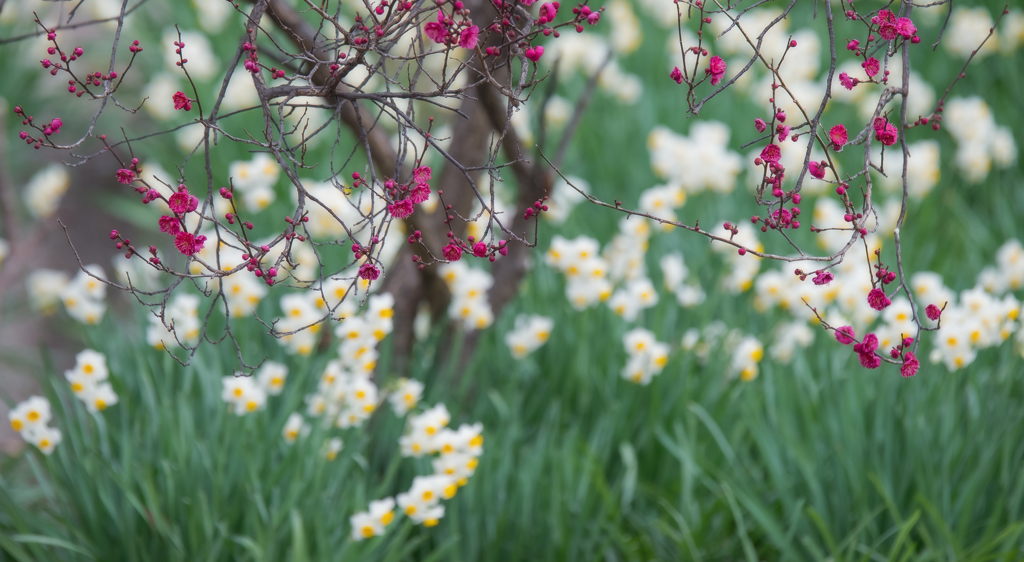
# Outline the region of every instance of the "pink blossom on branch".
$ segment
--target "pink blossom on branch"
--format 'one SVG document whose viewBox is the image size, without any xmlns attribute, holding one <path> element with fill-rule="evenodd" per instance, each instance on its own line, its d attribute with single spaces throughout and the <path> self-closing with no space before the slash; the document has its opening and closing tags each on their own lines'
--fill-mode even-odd
<svg viewBox="0 0 1024 562">
<path fill-rule="evenodd" d="M 431 180 L 432 173 L 432 169 L 428 166 L 421 166 L 423 167 L 416 168 L 413 172 L 413 181 L 418 184 L 425 183 Z"/>
<path fill-rule="evenodd" d="M 720 56 L 716 55 L 711 57 L 709 63 L 709 67 L 705 70 L 706 74 L 711 76 L 711 83 L 713 86 L 719 84 L 726 71 L 727 65 L 725 61 Z"/>
<path fill-rule="evenodd" d="M 431 193 L 430 187 L 425 183 L 418 183 L 410 192 L 409 197 L 413 204 L 418 204 L 427 200 Z"/>
<path fill-rule="evenodd" d="M 462 250 L 459 246 L 453 243 L 450 243 L 442 248 L 443 255 L 447 261 L 453 262 L 457 261 L 461 258 Z"/>
<path fill-rule="evenodd" d="M 192 100 L 186 96 L 183 92 L 179 91 L 172 96 L 175 110 L 179 110 L 183 109 L 186 111 L 190 111 L 192 107 Z"/>
<path fill-rule="evenodd" d="M 901 375 L 904 377 L 912 377 L 918 372 L 919 366 L 919 361 L 912 351 L 907 351 L 904 357 L 904 361 L 901 367 Z"/>
<path fill-rule="evenodd" d="M 535 63 L 539 61 L 542 56 L 544 52 L 544 46 L 538 46 L 536 47 L 531 47 L 526 49 L 524 53 L 527 59 L 531 60 Z"/>
<path fill-rule="evenodd" d="M 851 78 L 846 72 L 842 72 L 839 76 L 840 83 L 848 90 L 852 90 L 860 81 L 856 78 Z"/>
<path fill-rule="evenodd" d="M 867 333 L 864 337 L 861 343 L 855 344 L 853 350 L 858 353 L 872 353 L 878 349 L 879 342 L 876 335 L 872 333 Z"/>
<path fill-rule="evenodd" d="M 380 274 L 380 270 L 374 265 L 366 261 L 360 268 L 358 273 L 359 277 L 365 280 L 370 281 L 376 280 Z"/>
<path fill-rule="evenodd" d="M 875 139 L 880 141 L 886 146 L 890 146 L 896 143 L 898 139 L 898 131 L 895 125 L 890 123 L 884 117 L 879 117 L 874 120 L 873 126 L 875 131 Z"/>
<path fill-rule="evenodd" d="M 180 231 L 180 226 L 179 222 L 175 217 L 164 215 L 158 220 L 158 224 L 160 231 L 173 236 L 178 234 Z"/>
<path fill-rule="evenodd" d="M 833 151 L 839 152 L 848 141 L 848 133 L 846 127 L 842 123 L 834 126 L 830 130 L 829 137 Z"/>
<path fill-rule="evenodd" d="M 873 353 L 859 353 L 858 357 L 862 366 L 868 369 L 874 369 L 879 367 L 881 363 L 881 358 Z"/>
<path fill-rule="evenodd" d="M 897 18 L 890 10 L 884 9 L 878 12 L 871 20 L 872 24 L 878 25 L 879 34 L 887 41 L 894 39 L 897 35 Z"/>
<path fill-rule="evenodd" d="M 871 308 L 880 311 L 888 307 L 891 303 L 890 299 L 886 296 L 884 291 L 879 288 L 874 288 L 869 293 L 867 297 L 867 301 Z"/>
<path fill-rule="evenodd" d="M 762 133 L 766 130 L 767 126 L 765 121 L 759 118 L 755 118 L 754 122 L 756 131 L 757 130 L 758 133 Z"/>
<path fill-rule="evenodd" d="M 854 345 L 853 350 L 858 354 L 861 365 L 866 368 L 871 369 L 879 367 L 881 363 L 881 358 L 874 353 L 878 348 L 879 343 L 876 334 L 870 333 L 864 336 L 862 342 Z"/>
<path fill-rule="evenodd" d="M 407 198 L 398 201 L 392 204 L 387 207 L 389 213 L 396 218 L 403 219 L 411 215 L 414 209 L 413 204 L 414 202 Z"/>
<path fill-rule="evenodd" d="M 193 255 L 203 249 L 207 237 L 203 235 L 194 235 L 188 232 L 178 232 L 175 238 L 175 246 L 183 255 Z"/>
<path fill-rule="evenodd" d="M 119 169 L 116 173 L 116 177 L 118 182 L 122 184 L 129 184 L 135 179 L 135 175 L 133 171 L 128 169 Z"/>
<path fill-rule="evenodd" d="M 927 316 L 930 320 L 935 321 L 940 318 L 942 312 L 940 308 L 933 304 L 928 304 L 925 311 Z"/>
<path fill-rule="evenodd" d="M 168 205 L 171 210 L 178 214 L 183 214 L 189 212 L 195 211 L 198 206 L 198 200 L 195 196 L 191 196 L 183 184 L 177 192 L 171 195 L 168 199 Z"/>
<path fill-rule="evenodd" d="M 869 57 L 866 61 L 862 63 L 862 67 L 863 67 L 868 77 L 873 77 L 879 72 L 880 68 L 880 64 L 878 60 L 873 57 Z"/>
<path fill-rule="evenodd" d="M 472 249 L 474 256 L 479 257 L 486 257 L 487 253 L 487 245 L 483 242 L 478 242 L 474 244 Z"/>
<path fill-rule="evenodd" d="M 682 84 L 684 78 L 682 73 L 677 65 L 673 69 L 670 74 L 670 78 L 678 84 Z"/>
<path fill-rule="evenodd" d="M 848 345 L 854 342 L 855 334 L 854 329 L 850 326 L 843 326 L 836 329 L 835 334 L 837 341 L 844 345 Z"/>
<path fill-rule="evenodd" d="M 430 39 L 437 43 L 445 43 L 447 38 L 447 28 L 444 24 L 444 15 L 440 10 L 437 14 L 437 21 L 428 22 L 424 27 L 424 31 Z"/>
<path fill-rule="evenodd" d="M 779 163 L 781 156 L 781 150 L 777 144 L 769 144 L 761 151 L 760 158 L 766 162 L 777 164 Z"/>
<path fill-rule="evenodd" d="M 910 19 L 905 17 L 900 17 L 896 23 L 896 30 L 899 35 L 905 39 L 911 39 L 917 34 L 917 29 Z"/>
<path fill-rule="evenodd" d="M 478 26 L 474 25 L 473 26 L 463 29 L 460 35 L 459 42 L 458 41 L 459 46 L 465 49 L 474 49 L 478 43 L 479 31 Z"/>
</svg>

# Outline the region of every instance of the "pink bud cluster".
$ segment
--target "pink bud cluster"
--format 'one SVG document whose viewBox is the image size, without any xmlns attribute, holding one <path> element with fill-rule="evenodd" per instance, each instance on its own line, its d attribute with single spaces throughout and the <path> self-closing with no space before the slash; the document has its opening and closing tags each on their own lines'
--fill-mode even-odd
<svg viewBox="0 0 1024 562">
<path fill-rule="evenodd" d="M 175 62 L 176 66 L 182 66 L 188 62 L 188 59 L 183 57 L 183 51 L 185 47 L 185 43 L 182 41 L 174 41 L 175 50 L 175 54 L 179 55 L 179 60 Z"/>
<path fill-rule="evenodd" d="M 244 68 L 251 73 L 258 73 L 260 69 L 256 46 L 247 41 L 243 44 L 242 51 L 249 54 L 247 54 L 243 64 Z M 277 79 L 277 70 L 276 68 L 272 70 L 272 77 Z"/>
<path fill-rule="evenodd" d="M 456 45 L 465 49 L 474 49 L 478 43 L 480 30 L 478 26 L 473 25 L 469 17 L 469 10 L 464 8 L 463 4 L 460 0 L 456 0 L 453 4 L 453 14 L 449 17 L 443 9 L 439 9 L 436 16 L 436 20 L 427 23 L 424 30 L 428 37 L 436 43 L 448 45 Z M 461 16 L 460 20 L 456 21 L 455 16 Z"/>
<path fill-rule="evenodd" d="M 47 124 L 41 127 L 35 124 L 32 116 L 26 114 L 21 106 L 15 106 L 14 113 L 22 117 L 22 125 L 27 125 L 40 132 L 42 136 L 34 137 L 26 131 L 19 132 L 19 138 L 29 145 L 33 145 L 34 149 L 39 149 L 42 145 L 44 141 L 48 141 L 49 136 L 58 134 L 64 122 L 58 117 L 54 118 Z"/>
<path fill-rule="evenodd" d="M 898 131 L 896 126 L 883 117 L 879 117 L 874 120 L 873 125 L 874 131 L 875 133 L 874 138 L 886 146 L 890 146 L 896 143 L 898 139 Z"/>
<path fill-rule="evenodd" d="M 535 202 L 532 206 L 527 208 L 524 213 L 523 218 L 527 220 L 532 218 L 539 217 L 540 213 L 548 211 L 548 206 L 544 202 L 549 198 L 545 195 L 543 198 Z"/>
<path fill-rule="evenodd" d="M 388 205 L 388 212 L 393 216 L 400 219 L 408 218 L 414 212 L 414 205 L 422 203 L 428 199 L 431 193 L 429 182 L 433 173 L 429 166 L 422 166 L 415 169 L 411 179 L 406 185 L 399 187 L 393 179 L 389 179 L 385 182 L 384 187 L 386 192 L 393 203 Z M 359 180 L 354 173 L 357 183 Z"/>
</svg>

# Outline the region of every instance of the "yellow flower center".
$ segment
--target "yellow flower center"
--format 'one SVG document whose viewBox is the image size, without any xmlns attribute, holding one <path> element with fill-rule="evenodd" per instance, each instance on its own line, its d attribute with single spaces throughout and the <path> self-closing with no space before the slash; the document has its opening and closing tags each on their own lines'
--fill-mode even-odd
<svg viewBox="0 0 1024 562">
<path fill-rule="evenodd" d="M 405 508 L 405 513 L 410 516 L 415 514 L 416 510 L 416 509 L 415 505 L 410 505 Z"/>
<path fill-rule="evenodd" d="M 90 364 L 86 364 L 83 368 L 83 372 L 87 374 L 92 374 L 94 371 L 94 367 Z"/>
<path fill-rule="evenodd" d="M 26 417 L 31 421 L 35 422 L 36 421 L 40 418 L 40 414 L 37 412 L 33 410 L 28 413 Z"/>
<path fill-rule="evenodd" d="M 233 391 L 233 395 L 236 397 L 240 397 L 243 395 L 243 391 L 240 387 L 236 387 Z"/>
<path fill-rule="evenodd" d="M 374 532 L 373 528 L 370 526 L 364 526 L 361 530 L 361 534 L 366 538 L 368 538 L 373 537 L 375 533 Z"/>
<path fill-rule="evenodd" d="M 389 318 L 393 317 L 394 313 L 393 309 L 389 308 L 385 308 L 387 309 L 382 309 L 379 314 L 381 318 Z"/>
<path fill-rule="evenodd" d="M 428 519 L 423 522 L 424 526 L 429 528 L 438 525 L 439 521 L 438 519 L 434 518 L 430 519 Z"/>
<path fill-rule="evenodd" d="M 478 435 L 470 440 L 470 446 L 474 447 L 478 447 L 483 445 L 483 439 L 482 435 Z"/>
<path fill-rule="evenodd" d="M 102 399 L 96 399 L 95 404 L 96 408 L 101 411 L 105 409 L 106 408 L 106 404 L 104 400 Z"/>
<path fill-rule="evenodd" d="M 39 444 L 39 448 L 42 449 L 47 448 L 50 444 L 49 440 L 48 440 L 44 438 L 40 440 Z"/>
<path fill-rule="evenodd" d="M 16 431 L 20 431 L 22 429 L 23 425 L 22 421 L 18 419 L 13 419 L 12 421 L 11 419 L 11 424 L 12 428 Z"/>
<path fill-rule="evenodd" d="M 255 411 L 257 409 L 258 405 L 256 401 L 249 401 L 246 405 L 247 410 L 251 412 L 251 411 Z"/>
<path fill-rule="evenodd" d="M 425 431 L 428 435 L 432 435 L 437 431 L 435 427 L 431 426 L 428 426 Z"/>
<path fill-rule="evenodd" d="M 389 524 L 393 521 L 394 517 L 394 515 L 393 511 L 389 511 L 382 516 L 381 520 L 384 525 L 388 525 Z"/>
</svg>

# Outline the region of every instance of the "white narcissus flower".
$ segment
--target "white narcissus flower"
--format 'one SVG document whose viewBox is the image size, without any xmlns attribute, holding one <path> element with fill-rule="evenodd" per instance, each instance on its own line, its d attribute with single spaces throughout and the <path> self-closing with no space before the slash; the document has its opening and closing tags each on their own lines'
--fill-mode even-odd
<svg viewBox="0 0 1024 562">
<path fill-rule="evenodd" d="M 222 378 L 223 389 L 222 394 L 222 399 L 233 407 L 233 411 L 236 415 L 241 416 L 261 409 L 266 403 L 266 392 L 249 377 L 239 376 L 227 376 Z"/>
<path fill-rule="evenodd" d="M 52 417 L 50 402 L 46 398 L 39 396 L 32 396 L 17 405 L 7 413 L 11 426 L 15 431 L 22 432 L 33 432 L 38 431 L 45 427 Z"/>
<path fill-rule="evenodd" d="M 396 415 L 400 417 L 405 415 L 411 408 L 415 407 L 421 398 L 424 387 L 423 383 L 419 381 L 411 379 L 404 378 L 399 380 L 398 384 L 394 391 L 389 395 L 388 399 Z"/>
<path fill-rule="evenodd" d="M 343 449 L 343 442 L 341 438 L 334 437 L 327 441 L 324 448 L 324 455 L 328 461 L 332 461 L 336 458 L 338 453 Z"/>
<path fill-rule="evenodd" d="M 283 389 L 288 373 L 288 367 L 281 363 L 273 361 L 267 361 L 256 371 L 255 375 L 259 384 L 268 395 L 280 395 Z"/>
<path fill-rule="evenodd" d="M 751 336 L 747 336 L 740 340 L 737 344 L 733 352 L 731 370 L 734 374 L 738 374 L 742 381 L 752 381 L 758 374 L 758 364 L 764 356 L 764 348 L 762 342 Z"/>
<path fill-rule="evenodd" d="M 383 499 L 370 502 L 368 511 L 355 514 L 349 519 L 352 526 L 352 539 L 358 541 L 375 536 L 379 536 L 384 534 L 386 526 L 390 524 L 394 518 L 395 498 L 388 497 Z"/>
<path fill-rule="evenodd" d="M 80 397 L 85 404 L 87 409 L 91 413 L 97 413 L 117 403 L 120 399 L 109 382 L 103 382 L 87 388 Z"/>
<path fill-rule="evenodd" d="M 119 398 L 109 383 L 105 382 L 109 376 L 109 372 L 105 355 L 94 350 L 86 349 L 76 355 L 76 364 L 74 368 L 65 372 L 65 376 L 76 396 L 85 403 L 89 411 L 95 413 L 117 403 Z"/>
<path fill-rule="evenodd" d="M 51 454 L 55 448 L 62 440 L 62 433 L 58 428 L 44 427 L 36 431 L 28 432 L 23 434 L 27 441 L 38 448 L 42 452 L 47 455 Z"/>
<path fill-rule="evenodd" d="M 435 526 L 444 514 L 444 508 L 440 505 L 440 501 L 445 495 L 445 489 L 456 485 L 454 479 L 443 475 L 415 476 L 410 489 L 407 493 L 396 495 L 397 505 L 402 511 L 416 523 L 429 527 Z"/>
<path fill-rule="evenodd" d="M 308 434 L 310 430 L 310 426 L 305 421 L 301 414 L 297 412 L 293 412 L 287 420 L 282 430 L 282 434 L 287 444 L 292 444 L 301 436 Z"/>
<path fill-rule="evenodd" d="M 31 215 L 36 218 L 47 218 L 53 215 L 59 206 L 61 200 L 70 185 L 70 177 L 64 166 L 53 164 L 36 173 L 25 187 L 24 194 L 26 205 Z"/>
<path fill-rule="evenodd" d="M 464 485 L 468 482 L 468 478 L 472 476 L 479 463 L 478 459 L 474 456 L 463 453 L 454 452 L 436 457 L 432 461 L 432 465 L 436 474 L 447 476 L 453 478 L 460 487 Z"/>
<path fill-rule="evenodd" d="M 513 330 L 506 334 L 505 341 L 513 357 L 519 359 L 524 357 L 546 343 L 550 336 L 554 322 L 551 318 L 538 315 L 529 315 L 521 314 L 516 318 Z"/>
<path fill-rule="evenodd" d="M 64 272 L 48 269 L 38 269 L 28 275 L 26 282 L 30 306 L 34 309 L 46 315 L 54 313 L 69 282 L 68 276 Z"/>
</svg>

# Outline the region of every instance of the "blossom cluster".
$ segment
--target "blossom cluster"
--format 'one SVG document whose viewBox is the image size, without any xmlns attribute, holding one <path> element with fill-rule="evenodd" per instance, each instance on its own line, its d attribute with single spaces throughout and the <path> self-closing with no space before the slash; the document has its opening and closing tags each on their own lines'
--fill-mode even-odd
<svg viewBox="0 0 1024 562">
<path fill-rule="evenodd" d="M 59 303 L 63 304 L 65 311 L 76 321 L 89 325 L 96 325 L 101 321 L 106 311 L 105 297 L 106 293 L 105 275 L 101 265 L 91 264 L 70 279 L 65 273 L 56 270 L 42 269 L 36 270 L 29 274 L 26 284 L 28 291 L 29 301 L 32 308 L 45 314 L 51 314 L 55 312 Z"/>
<path fill-rule="evenodd" d="M 656 341 L 655 336 L 651 331 L 641 328 L 636 328 L 625 333 L 623 337 L 624 345 L 628 355 L 628 360 L 621 372 L 622 378 L 644 386 L 649 384 L 655 375 L 659 374 L 667 364 L 669 357 L 670 346 L 665 343 Z"/>
<path fill-rule="evenodd" d="M 494 285 L 494 278 L 490 273 L 483 269 L 471 267 L 464 262 L 460 261 L 443 264 L 438 269 L 438 274 L 445 282 L 452 297 L 448 310 L 449 317 L 461 323 L 465 330 L 481 330 L 490 326 L 494 322 L 494 317 L 488 298 L 488 290 Z"/>
<path fill-rule="evenodd" d="M 91 413 L 102 411 L 118 402 L 118 396 L 108 381 L 109 371 L 105 355 L 94 350 L 86 349 L 76 354 L 76 364 L 72 369 L 65 371 L 65 375 L 75 396 L 83 402 Z"/>
<path fill-rule="evenodd" d="M 436 454 L 432 461 L 435 474 L 415 477 L 409 490 L 396 496 L 370 502 L 369 510 L 351 515 L 352 539 L 357 541 L 384 534 L 386 526 L 393 521 L 395 504 L 415 523 L 430 527 L 435 526 L 444 515 L 445 509 L 441 502 L 455 496 L 459 488 L 466 485 L 479 463 L 479 457 L 483 451 L 482 424 L 462 424 L 456 431 L 448 427 L 451 417 L 446 407 L 439 403 L 408 419 L 406 430 L 399 442 L 403 456 L 419 457 Z M 397 401 L 406 412 L 407 401 L 403 398 Z M 415 385 L 412 390 L 418 393 L 423 389 Z M 403 387 L 410 382 L 402 382 Z"/>
<path fill-rule="evenodd" d="M 47 455 L 51 454 L 55 448 L 62 440 L 61 430 L 47 426 L 52 417 L 52 412 L 50 403 L 46 398 L 38 396 L 32 396 L 26 400 L 18 404 L 7 413 L 12 428 L 20 433 L 21 437 Z"/>
<path fill-rule="evenodd" d="M 529 315 L 521 314 L 516 317 L 513 329 L 506 333 L 504 340 L 511 353 L 512 357 L 516 359 L 522 359 L 546 343 L 549 338 L 554 325 L 554 320 L 549 317 L 538 315 Z"/>
<path fill-rule="evenodd" d="M 222 378 L 222 399 L 236 416 L 242 416 L 252 413 L 264 408 L 269 395 L 279 395 L 282 391 L 288 372 L 287 366 L 278 362 L 266 361 L 252 376 L 245 376 L 241 373 L 236 373 Z"/>
</svg>

